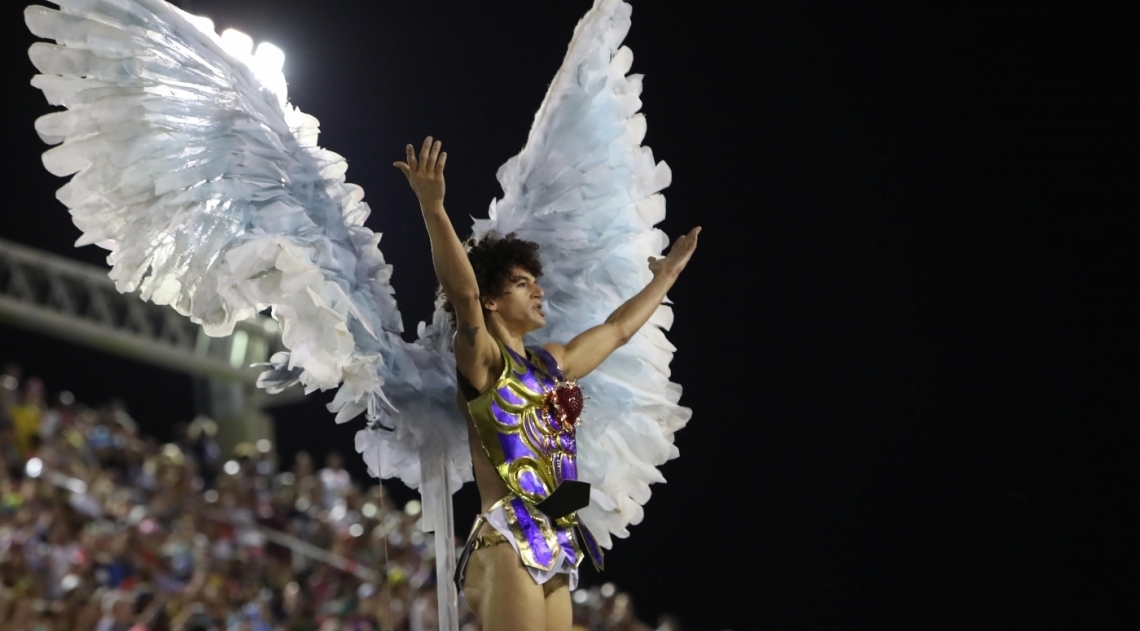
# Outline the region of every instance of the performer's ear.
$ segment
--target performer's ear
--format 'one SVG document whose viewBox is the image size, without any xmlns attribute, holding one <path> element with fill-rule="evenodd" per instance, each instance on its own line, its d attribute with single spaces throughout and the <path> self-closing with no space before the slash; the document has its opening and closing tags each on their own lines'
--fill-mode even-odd
<svg viewBox="0 0 1140 631">
<path fill-rule="evenodd" d="M 494 299 L 486 296 L 482 296 L 481 299 L 483 309 L 490 312 L 494 312 L 497 311 L 497 306 Z"/>
</svg>

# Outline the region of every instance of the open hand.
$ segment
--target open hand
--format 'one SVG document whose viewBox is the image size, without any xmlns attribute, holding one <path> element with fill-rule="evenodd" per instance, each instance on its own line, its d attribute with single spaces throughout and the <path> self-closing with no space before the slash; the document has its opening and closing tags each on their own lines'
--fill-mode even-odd
<svg viewBox="0 0 1140 631">
<path fill-rule="evenodd" d="M 424 141 L 418 159 L 411 144 L 406 145 L 407 160 L 393 163 L 407 178 L 418 199 L 423 210 L 427 210 L 437 206 L 442 207 L 445 194 L 444 168 L 447 160 L 446 152 L 441 153 L 441 143 L 428 136 Z"/>
<path fill-rule="evenodd" d="M 675 276 L 679 274 L 688 263 L 698 244 L 698 236 L 703 228 L 697 226 L 688 233 L 678 238 L 673 244 L 668 254 L 663 258 L 649 257 L 649 267 L 655 276 L 665 273 Z"/>
</svg>

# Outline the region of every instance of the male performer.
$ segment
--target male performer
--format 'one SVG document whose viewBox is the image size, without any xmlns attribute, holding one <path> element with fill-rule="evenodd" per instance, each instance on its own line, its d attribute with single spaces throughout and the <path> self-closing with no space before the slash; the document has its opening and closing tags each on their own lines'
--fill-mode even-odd
<svg viewBox="0 0 1140 631">
<path fill-rule="evenodd" d="M 700 227 L 679 238 L 665 258 L 650 258 L 651 282 L 599 324 L 566 343 L 527 348 L 523 336 L 544 326 L 543 291 L 538 283 L 542 270 L 537 244 L 508 235 L 489 234 L 465 251 L 444 209 L 446 153 L 441 153 L 441 143 L 427 137 L 418 156 L 408 144 L 406 162 L 396 162 L 417 195 L 430 237 L 436 273 L 456 321 L 455 353 L 459 385 L 459 406 L 467 420 L 473 465 L 483 507 L 459 566 L 464 596 L 486 631 L 568 631 L 573 621 L 569 592 L 577 583 L 577 567 L 585 551 L 600 568 L 602 552 L 588 531 L 576 520 L 575 511 L 589 504 L 589 486 L 577 480 L 575 429 L 584 399 L 576 383 L 632 338 L 657 309 L 695 251 Z"/>
</svg>

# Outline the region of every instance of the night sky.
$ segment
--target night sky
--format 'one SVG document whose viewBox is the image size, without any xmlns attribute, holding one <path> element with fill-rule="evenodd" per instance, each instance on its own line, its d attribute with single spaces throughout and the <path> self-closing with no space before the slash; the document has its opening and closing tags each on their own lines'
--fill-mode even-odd
<svg viewBox="0 0 1140 631">
<path fill-rule="evenodd" d="M 675 611 L 691 630 L 786 628 L 1008 628 L 1032 619 L 1070 628 L 1116 628 L 1140 620 L 1140 539 L 1127 507 L 1137 505 L 1138 386 L 1134 251 L 1140 172 L 1135 21 L 1120 16 L 968 7 L 898 11 L 876 3 L 633 3 L 633 71 L 646 74 L 647 145 L 674 169 L 664 230 L 674 237 L 699 223 L 701 247 L 675 289 L 674 372 L 694 419 L 676 438 L 682 457 L 667 464 L 641 523 L 609 553 L 605 575 L 585 574 L 588 585 L 610 579 L 631 593 L 645 619 Z M 284 49 L 292 102 L 322 120 L 322 145 L 349 158 L 348 180 L 364 186 L 373 211 L 367 226 L 381 233 L 407 331 L 429 316 L 434 285 L 428 240 L 411 191 L 391 162 L 429 133 L 443 140 L 449 153 L 447 205 L 462 235 L 499 192 L 494 171 L 522 147 L 534 114 L 589 0 L 461 2 L 194 0 L 193 11 Z M 64 183 L 43 171 L 33 120 L 50 109 L 33 87 L 21 3 L 6 2 L 0 16 L 8 153 L 0 236 L 90 263 L 103 263 L 102 250 L 70 247 L 79 234 L 53 192 Z M 148 431 L 163 436 L 193 415 L 190 378 L 0 326 L 0 355 L 93 404 L 119 394 Z M 356 425 L 337 427 L 316 402 L 276 411 L 281 450 L 351 451 Z M 458 531 L 465 534 L 478 504 L 470 486 L 458 496 Z"/>
</svg>

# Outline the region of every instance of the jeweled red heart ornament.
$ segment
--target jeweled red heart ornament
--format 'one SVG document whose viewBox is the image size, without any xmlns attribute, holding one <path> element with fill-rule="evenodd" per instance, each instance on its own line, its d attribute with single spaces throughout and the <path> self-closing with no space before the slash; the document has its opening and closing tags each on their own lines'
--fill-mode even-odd
<svg viewBox="0 0 1140 631">
<path fill-rule="evenodd" d="M 551 401 L 559 421 L 565 428 L 570 428 L 576 425 L 582 413 L 584 402 L 584 397 L 580 387 L 575 382 L 563 382 L 558 384 L 551 394 Z"/>
</svg>

